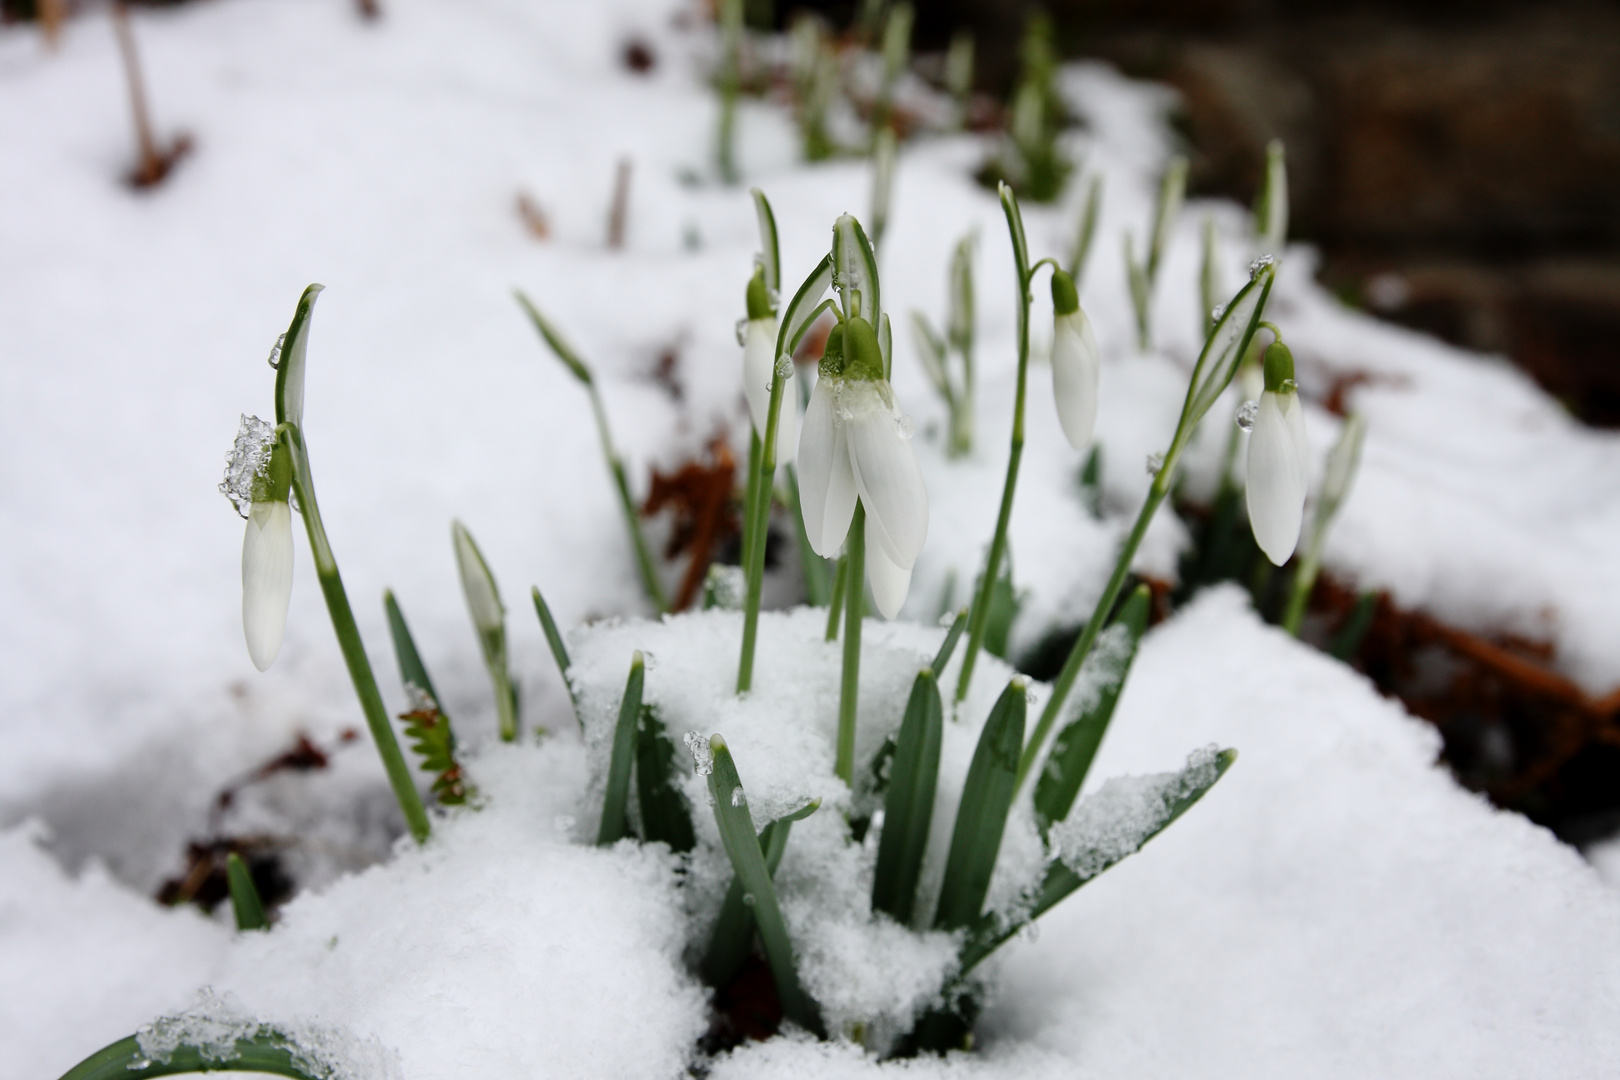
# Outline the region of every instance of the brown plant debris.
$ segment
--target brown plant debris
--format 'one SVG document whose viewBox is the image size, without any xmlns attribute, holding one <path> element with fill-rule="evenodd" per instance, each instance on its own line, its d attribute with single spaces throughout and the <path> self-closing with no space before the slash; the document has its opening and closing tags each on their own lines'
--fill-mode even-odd
<svg viewBox="0 0 1620 1080">
<path fill-rule="evenodd" d="M 733 499 L 736 467 L 729 445 L 723 436 L 715 436 L 707 446 L 707 461 L 694 460 L 683 463 L 673 474 L 653 469 L 650 492 L 641 512 L 648 517 L 667 509 L 673 514 L 674 525 L 663 555 L 670 560 L 685 554 L 690 558 L 671 610 L 684 611 L 698 595 L 716 549 L 741 530 Z"/>
<path fill-rule="evenodd" d="M 657 57 L 651 45 L 641 38 L 632 38 L 624 43 L 621 59 L 625 68 L 637 74 L 648 74 L 656 67 Z"/>
<path fill-rule="evenodd" d="M 111 16 L 125 72 L 137 142 L 138 158 L 135 168 L 126 176 L 130 185 L 138 189 L 152 187 L 162 182 L 180 159 L 192 150 L 192 137 L 183 133 L 176 135 L 165 148 L 159 146 L 150 120 L 142 71 L 125 2 L 117 0 L 111 7 Z"/>
<path fill-rule="evenodd" d="M 607 225 L 607 247 L 611 250 L 621 250 L 624 244 L 627 219 L 632 166 L 629 158 L 621 158 L 617 165 L 614 189 Z"/>
<path fill-rule="evenodd" d="M 1597 812 L 1613 812 L 1620 774 L 1620 688 L 1598 699 L 1552 667 L 1553 649 L 1547 644 L 1503 635 L 1493 640 L 1450 626 L 1424 612 L 1401 609 L 1385 594 L 1378 594 L 1366 634 L 1351 661 L 1386 695 L 1399 697 L 1410 713 L 1434 725 L 1444 740 L 1443 757 L 1464 785 L 1488 795 L 1498 806 L 1518 810 L 1554 828 Z M 1313 593 L 1312 612 L 1331 626 L 1345 622 L 1359 600 L 1356 592 L 1324 576 Z"/>
<path fill-rule="evenodd" d="M 516 211 L 527 232 L 536 240 L 548 240 L 551 235 L 550 223 L 544 211 L 539 204 L 528 192 L 519 190 L 516 199 Z"/>
</svg>

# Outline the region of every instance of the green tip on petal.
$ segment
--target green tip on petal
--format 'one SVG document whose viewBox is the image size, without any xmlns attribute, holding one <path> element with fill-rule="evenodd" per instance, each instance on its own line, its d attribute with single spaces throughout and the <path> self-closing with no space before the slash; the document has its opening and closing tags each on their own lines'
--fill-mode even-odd
<svg viewBox="0 0 1620 1080">
<path fill-rule="evenodd" d="M 1059 316 L 1071 314 L 1079 309 L 1077 290 L 1072 275 L 1060 269 L 1053 272 L 1051 280 L 1051 289 L 1055 315 Z"/>
<path fill-rule="evenodd" d="M 765 272 L 763 266 L 756 266 L 754 274 L 749 283 L 746 292 L 747 317 L 750 321 L 772 317 L 774 313 L 770 305 L 769 295 L 765 277 Z"/>
<path fill-rule="evenodd" d="M 1283 392 L 1285 382 L 1291 382 L 1295 377 L 1295 367 L 1293 357 L 1288 347 L 1279 340 L 1274 342 L 1266 348 L 1264 355 L 1264 389 L 1269 392 Z"/>
<path fill-rule="evenodd" d="M 884 378 L 885 370 L 881 349 L 876 332 L 871 323 L 858 315 L 849 319 L 846 324 L 843 344 L 845 353 L 844 374 L 849 378 L 868 380 L 880 380 Z"/>
<path fill-rule="evenodd" d="M 844 343 L 845 337 L 845 323 L 841 322 L 833 326 L 828 335 L 817 371 L 821 377 L 842 377 L 845 369 Z"/>
</svg>

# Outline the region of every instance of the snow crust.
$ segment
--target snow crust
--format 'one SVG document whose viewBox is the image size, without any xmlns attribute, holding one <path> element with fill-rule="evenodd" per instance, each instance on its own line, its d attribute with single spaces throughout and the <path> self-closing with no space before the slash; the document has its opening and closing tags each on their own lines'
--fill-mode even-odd
<svg viewBox="0 0 1620 1080">
<path fill-rule="evenodd" d="M 859 918 L 874 851 L 837 838 L 859 795 L 829 781 L 837 663 L 811 612 L 762 619 L 759 687 L 743 701 L 729 695 L 736 631 L 719 613 L 650 625 L 581 389 L 544 350 L 508 296 L 520 284 L 594 366 L 632 483 L 697 451 L 720 428 L 740 447 L 747 431 L 733 332 L 757 239 L 747 191 L 705 183 L 715 104 L 697 65 L 713 44 L 673 0 L 585 4 L 392 0 L 375 26 L 327 0 L 225 1 L 134 14 L 159 131 L 190 130 L 198 147 L 162 189 L 136 196 L 119 183 L 131 149 L 111 31 L 95 14 L 72 21 L 55 56 L 27 28 L 0 27 L 0 369 L 0 717 L 9 763 L 0 782 L 0 1079 L 57 1075 L 95 1048 L 193 1006 L 204 986 L 257 1022 L 342 1033 L 410 1077 L 673 1076 L 687 1068 L 707 1013 L 689 964 L 727 881 L 695 776 L 700 850 L 685 874 L 659 849 L 588 849 L 601 718 L 617 701 L 632 648 L 649 648 L 649 699 L 730 740 L 757 823 L 808 794 L 828 801 L 794 829 L 780 878 L 808 984 L 843 1030 L 860 1018 L 880 1038 L 931 995 L 949 961 L 945 941 Z M 1620 1056 L 1620 897 L 1548 834 L 1463 793 L 1433 765 L 1435 738 L 1343 668 L 1261 626 L 1232 591 L 1215 591 L 1145 641 L 1092 781 L 1165 771 L 1210 742 L 1242 751 L 1230 774 L 1172 829 L 1059 907 L 988 969 L 997 993 L 975 1055 L 883 1065 L 857 1047 L 781 1038 L 716 1061 L 712 1076 L 1607 1076 Z M 1286 328 L 1308 400 L 1356 372 L 1373 376 L 1349 394 L 1370 425 L 1362 468 L 1327 546 L 1327 569 L 1464 627 L 1549 638 L 1563 670 L 1597 693 L 1620 681 L 1620 437 L 1584 429 L 1513 369 L 1347 311 L 1311 281 L 1312 251 L 1287 250 L 1268 316 Z M 280 777 L 236 809 L 232 826 L 305 836 L 300 895 L 269 934 L 246 935 L 147 898 L 207 824 L 214 792 L 306 731 L 327 743 L 359 717 L 301 539 L 286 644 L 269 674 L 253 674 L 240 637 L 239 523 L 215 488 L 239 415 L 270 411 L 272 372 L 260 364 L 304 285 L 318 280 L 305 424 L 327 526 L 386 698 L 404 708 L 377 596 L 393 585 L 460 734 L 485 808 L 446 817 L 428 847 L 389 846 L 400 824 L 364 740 L 317 775 Z M 1190 201 L 1162 269 L 1152 355 L 1135 356 L 1119 235 L 1144 226 L 1169 143 L 1166 91 L 1080 64 L 1064 69 L 1062 89 L 1090 127 L 1069 137 L 1085 168 L 1107 175 L 1100 231 L 1080 296 L 1103 349 L 1098 437 L 1105 449 L 1101 517 L 1086 511 L 1042 370 L 1032 371 L 1026 448 L 1010 543 L 1022 608 L 1015 650 L 1086 618 L 1173 427 L 1196 350 L 1198 231 L 1215 219 L 1230 290 L 1254 255 L 1237 206 Z M 929 487 L 931 523 L 903 623 L 868 625 L 858 761 L 869 761 L 939 639 L 935 616 L 964 602 L 991 532 L 1005 466 L 1014 380 L 1012 273 L 999 206 L 969 178 L 985 148 L 966 136 L 904 147 L 882 259 L 886 310 L 940 312 L 955 240 L 978 229 L 978 444 L 967 460 L 944 459 L 945 418 L 900 331 L 893 380 Z M 865 164 L 797 165 L 790 122 L 775 106 L 746 102 L 739 117 L 742 169 L 772 197 L 790 286 L 825 251 L 835 215 L 866 210 Z M 540 747 L 488 747 L 495 713 L 447 543 L 451 517 L 468 522 L 501 583 L 525 726 L 553 732 Z M 1006 668 L 982 661 L 971 698 L 947 729 L 925 890 L 936 889 L 962 772 Z M 575 634 L 584 739 L 521 590 L 532 581 Z M 1040 841 L 1021 803 L 1009 828 L 990 903 L 1006 911 L 1040 865 Z M 1191 491 L 1211 490 L 1237 396 L 1217 404 L 1184 460 Z M 635 163 L 626 250 L 605 251 L 602 225 L 618 158 Z M 1077 207 L 1024 207 L 1034 256 L 1067 251 Z M 1171 578 L 1186 530 L 1161 512 L 1137 568 Z M 511 212 L 520 187 L 546 208 L 553 237 L 534 243 Z M 623 72 L 617 51 L 632 34 L 653 44 L 660 64 L 644 79 Z M 1311 405 L 1306 422 L 1318 469 L 1337 422 Z M 651 377 L 669 345 L 681 355 L 679 402 Z M 1050 310 L 1036 288 L 1035 364 L 1043 365 Z"/>
</svg>

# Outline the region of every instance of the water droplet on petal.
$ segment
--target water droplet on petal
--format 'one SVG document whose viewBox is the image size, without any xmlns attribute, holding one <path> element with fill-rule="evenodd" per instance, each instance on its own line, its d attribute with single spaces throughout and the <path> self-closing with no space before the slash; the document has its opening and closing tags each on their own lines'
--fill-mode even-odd
<svg viewBox="0 0 1620 1080">
<path fill-rule="evenodd" d="M 738 346 L 746 346 L 748 321 L 745 317 L 736 321 L 735 328 L 735 334 Z"/>
<path fill-rule="evenodd" d="M 1148 455 L 1146 462 L 1146 468 L 1148 475 L 1156 477 L 1163 467 L 1164 461 L 1164 454 L 1157 452 Z"/>
<path fill-rule="evenodd" d="M 730 805 L 735 808 L 747 806 L 747 800 L 744 791 L 741 787 L 733 788 L 730 798 Z"/>
<path fill-rule="evenodd" d="M 1262 269 L 1275 263 L 1275 257 L 1270 254 L 1265 254 L 1254 260 L 1249 267 L 1249 275 L 1251 280 L 1256 278 Z"/>
<path fill-rule="evenodd" d="M 1246 432 L 1253 429 L 1259 409 L 1259 402 L 1251 400 L 1242 403 L 1236 411 L 1235 416 L 1235 421 L 1238 427 Z"/>
<path fill-rule="evenodd" d="M 709 776 L 713 771 L 713 753 L 708 738 L 695 731 L 688 731 L 682 739 L 694 758 L 695 773 L 700 776 Z"/>
<path fill-rule="evenodd" d="M 1295 393 L 1298 389 L 1297 381 L 1293 379 L 1285 379 L 1281 384 L 1281 392 L 1286 393 Z"/>
<path fill-rule="evenodd" d="M 900 415 L 896 420 L 897 433 L 902 441 L 908 441 L 913 438 L 915 431 L 915 425 L 912 417 L 908 415 Z"/>
</svg>

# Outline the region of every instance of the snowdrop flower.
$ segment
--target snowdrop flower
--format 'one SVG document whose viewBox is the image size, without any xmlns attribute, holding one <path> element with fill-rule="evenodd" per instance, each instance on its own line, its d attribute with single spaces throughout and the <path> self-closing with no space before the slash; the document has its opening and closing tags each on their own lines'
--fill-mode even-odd
<svg viewBox="0 0 1620 1080">
<path fill-rule="evenodd" d="M 928 501 L 922 473 L 909 438 L 909 423 L 899 410 L 890 384 L 885 378 L 877 335 L 868 321 L 855 315 L 830 333 L 798 445 L 801 506 L 810 545 L 821 557 L 836 557 L 850 528 L 858 499 L 865 508 L 866 564 L 878 610 L 887 618 L 896 616 L 907 595 L 912 568 L 927 535 Z"/>
<path fill-rule="evenodd" d="M 1052 353 L 1053 389 L 1060 422 L 1067 440 L 1075 450 L 1084 450 L 1091 440 L 1097 415 L 1100 366 L 1099 348 L 1090 321 L 1079 305 L 1076 288 L 1070 274 L 1055 269 L 1051 282 L 1055 319 Z"/>
<path fill-rule="evenodd" d="M 291 459 L 286 447 L 277 443 L 273 426 L 255 417 L 243 416 L 221 488 L 247 521 L 242 560 L 243 607 L 242 612 L 244 633 L 250 657 L 259 671 L 267 670 L 280 650 L 287 618 L 292 581 L 293 547 L 290 504 Z"/>
<path fill-rule="evenodd" d="M 770 306 L 763 268 L 758 268 L 747 289 L 747 320 L 744 337 L 743 382 L 752 423 L 762 441 L 767 427 L 771 383 L 775 376 L 778 359 L 775 354 L 778 332 L 777 316 Z M 776 458 L 778 462 L 790 461 L 797 442 L 797 395 L 784 389 L 780 407 Z"/>
<path fill-rule="evenodd" d="M 1265 350 L 1263 369 L 1264 386 L 1248 445 L 1246 499 L 1251 528 L 1257 543 L 1273 564 L 1281 567 L 1293 553 L 1299 537 L 1308 482 L 1308 453 L 1302 407 L 1294 380 L 1294 365 L 1290 350 L 1278 339 Z"/>
</svg>

